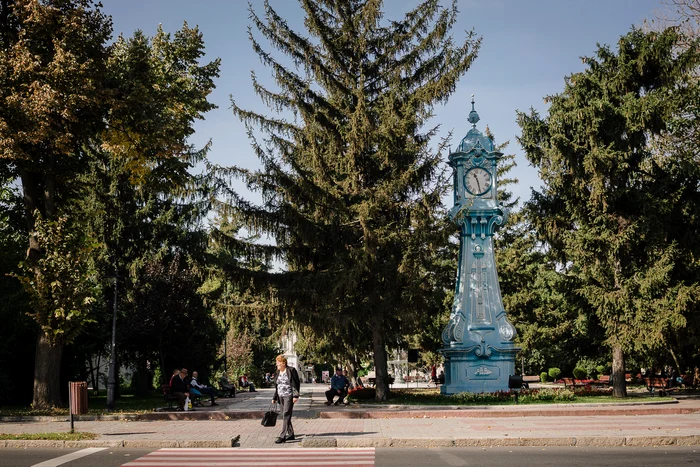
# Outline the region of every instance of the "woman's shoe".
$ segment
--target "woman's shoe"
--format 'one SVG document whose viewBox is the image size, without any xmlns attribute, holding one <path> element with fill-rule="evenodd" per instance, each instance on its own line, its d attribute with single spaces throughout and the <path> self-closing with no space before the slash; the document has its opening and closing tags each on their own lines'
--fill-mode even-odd
<svg viewBox="0 0 700 467">
<path fill-rule="evenodd" d="M 286 441 L 285 438 L 279 437 L 275 440 L 275 444 L 280 444 L 285 442 Z"/>
<path fill-rule="evenodd" d="M 295 438 L 292 434 L 292 436 L 285 437 L 287 438 L 284 440 L 288 441 L 292 441 L 296 439 Z"/>
</svg>

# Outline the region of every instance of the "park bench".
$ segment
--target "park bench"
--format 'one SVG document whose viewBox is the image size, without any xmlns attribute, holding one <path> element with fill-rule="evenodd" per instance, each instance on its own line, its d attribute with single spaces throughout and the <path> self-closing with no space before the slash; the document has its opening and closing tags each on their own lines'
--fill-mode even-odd
<svg viewBox="0 0 700 467">
<path fill-rule="evenodd" d="M 160 386 L 163 393 L 165 401 L 168 403 L 168 409 L 171 410 L 173 409 L 173 403 L 178 401 L 176 400 L 178 400 L 176 396 L 174 396 L 171 392 L 171 388 L 169 384 L 164 384 Z"/>
<path fill-rule="evenodd" d="M 427 387 L 438 387 L 442 384 L 444 384 L 444 380 L 441 379 L 437 377 L 431 377 L 430 381 L 428 383 Z"/>
<path fill-rule="evenodd" d="M 669 393 L 675 389 L 670 387 L 669 380 L 668 378 L 660 377 L 644 377 L 644 381 L 647 388 L 652 396 L 655 392 L 661 397 Z"/>
<path fill-rule="evenodd" d="M 177 397 L 171 393 L 171 388 L 169 384 L 164 384 L 160 386 L 163 393 L 165 401 L 168 403 L 168 407 L 171 411 L 173 408 L 173 403 L 178 401 Z M 190 394 L 190 399 L 193 406 L 197 405 L 202 407 L 201 400 L 206 395 L 197 396 L 193 394 Z"/>
<path fill-rule="evenodd" d="M 219 379 L 219 386 L 217 390 L 218 397 L 236 397 L 237 388 L 235 384 L 231 384 L 224 376 Z"/>
<path fill-rule="evenodd" d="M 563 381 L 566 389 L 567 388 L 586 387 L 590 385 L 590 382 L 572 378 L 562 378 Z"/>
<path fill-rule="evenodd" d="M 598 378 L 590 383 L 592 386 L 601 387 L 609 387 L 611 384 L 611 376 L 609 375 L 600 375 Z"/>
<path fill-rule="evenodd" d="M 368 378 L 368 384 L 373 387 L 377 386 L 376 385 L 376 378 Z M 393 377 L 388 377 L 388 384 L 394 384 L 395 380 L 395 378 Z"/>
<path fill-rule="evenodd" d="M 536 383 L 540 382 L 540 377 L 535 375 L 523 375 L 522 377 L 522 381 L 525 389 L 529 388 L 529 384 L 532 383 Z"/>
</svg>

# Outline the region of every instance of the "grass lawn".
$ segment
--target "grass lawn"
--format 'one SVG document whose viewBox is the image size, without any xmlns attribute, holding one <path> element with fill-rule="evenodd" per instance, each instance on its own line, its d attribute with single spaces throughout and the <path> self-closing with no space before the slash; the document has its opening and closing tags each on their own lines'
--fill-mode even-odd
<svg viewBox="0 0 700 467">
<path fill-rule="evenodd" d="M 418 388 L 414 389 L 392 389 L 389 401 L 380 404 L 404 405 L 437 406 L 516 405 L 514 396 L 507 392 L 482 394 L 466 393 L 451 395 L 441 395 L 438 388 L 425 389 Z M 572 391 L 568 388 L 545 388 L 524 390 L 520 392 L 518 404 L 594 403 L 616 403 L 642 400 L 671 401 L 672 397 L 649 396 L 645 389 L 643 393 L 632 389 L 628 390 L 628 398 L 615 398 L 611 396 L 609 391 L 583 390 Z M 378 404 L 372 399 L 359 398 L 352 395 L 348 399 L 361 405 L 373 405 Z M 373 391 L 369 390 L 366 396 L 373 396 Z"/>
<path fill-rule="evenodd" d="M 106 409 L 106 391 L 100 391 L 98 395 L 89 394 L 88 405 L 88 414 L 97 415 L 127 413 L 141 413 L 152 412 L 159 408 L 167 407 L 167 403 L 161 394 L 155 394 L 144 396 L 136 396 L 132 394 L 122 394 L 117 400 L 116 408 L 113 412 Z M 32 409 L 30 406 L 0 406 L 0 416 L 69 416 L 68 407 L 39 410 Z"/>
</svg>

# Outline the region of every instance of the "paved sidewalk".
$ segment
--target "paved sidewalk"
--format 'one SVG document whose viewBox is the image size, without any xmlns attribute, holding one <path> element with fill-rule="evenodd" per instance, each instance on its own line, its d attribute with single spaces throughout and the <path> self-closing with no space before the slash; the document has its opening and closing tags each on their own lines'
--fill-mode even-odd
<svg viewBox="0 0 700 467">
<path fill-rule="evenodd" d="M 296 407 L 293 421 L 298 441 L 275 446 L 274 440 L 279 434 L 280 426 L 269 428 L 261 426 L 262 413 L 268 408 L 273 394 L 272 389 L 260 389 L 254 393 L 243 393 L 232 399 L 219 399 L 220 406 L 200 408 L 193 412 L 164 412 L 118 420 L 97 420 L 93 417 L 83 417 L 75 422 L 76 430 L 100 434 L 99 440 L 82 442 L 0 441 L 0 447 L 39 446 L 180 447 L 240 447 L 249 448 L 272 447 L 285 448 L 306 447 L 411 447 L 484 446 L 587 446 L 700 445 L 700 399 L 690 398 L 671 403 L 577 404 L 537 406 L 430 407 L 373 406 L 369 407 L 329 407 L 323 404 L 326 385 L 302 385 L 302 397 Z M 0 424 L 0 433 L 65 432 L 71 427 L 66 419 L 39 419 L 25 420 L 5 418 Z"/>
</svg>

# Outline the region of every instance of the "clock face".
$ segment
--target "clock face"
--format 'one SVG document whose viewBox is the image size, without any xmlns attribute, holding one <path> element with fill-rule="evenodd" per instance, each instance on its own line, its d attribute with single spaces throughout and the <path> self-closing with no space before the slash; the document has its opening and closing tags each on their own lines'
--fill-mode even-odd
<svg viewBox="0 0 700 467">
<path fill-rule="evenodd" d="M 467 189 L 472 195 L 481 195 L 487 192 L 491 185 L 491 176 L 490 172 L 482 168 L 477 167 L 468 171 L 465 176 L 465 181 Z"/>
</svg>

